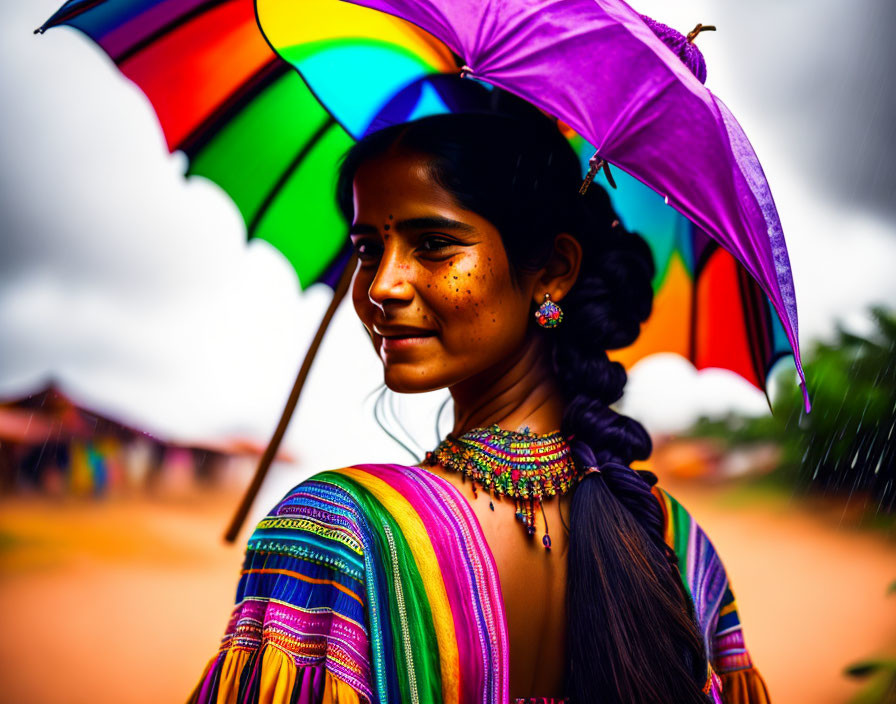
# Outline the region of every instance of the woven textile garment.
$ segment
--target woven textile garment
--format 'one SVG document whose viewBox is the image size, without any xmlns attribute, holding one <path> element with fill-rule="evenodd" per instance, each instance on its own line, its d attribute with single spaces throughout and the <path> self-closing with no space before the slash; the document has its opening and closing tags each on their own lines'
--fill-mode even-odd
<svg viewBox="0 0 896 704">
<path fill-rule="evenodd" d="M 204 704 L 296 704 L 384 702 L 394 703 L 505 704 L 509 701 L 508 639 L 500 584 L 493 557 L 466 499 L 451 484 L 422 468 L 378 464 L 355 466 L 320 474 L 296 487 L 262 520 L 250 538 L 237 592 L 236 605 L 218 653 L 211 659 L 189 701 Z M 722 564 L 703 531 L 675 499 L 658 487 L 653 488 L 666 516 L 666 538 L 678 554 L 681 574 L 695 603 L 699 625 L 705 634 L 710 662 L 715 673 L 713 699 L 730 704 L 766 704 L 767 690 L 744 645 L 735 602 Z"/>
</svg>

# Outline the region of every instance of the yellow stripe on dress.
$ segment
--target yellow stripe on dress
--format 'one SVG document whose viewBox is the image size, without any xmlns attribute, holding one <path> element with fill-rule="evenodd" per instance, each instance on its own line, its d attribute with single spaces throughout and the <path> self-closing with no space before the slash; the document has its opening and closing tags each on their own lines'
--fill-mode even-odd
<svg viewBox="0 0 896 704">
<path fill-rule="evenodd" d="M 733 600 L 719 611 L 719 618 L 729 613 L 737 611 L 737 605 L 736 600 Z"/>
<path fill-rule="evenodd" d="M 361 700 L 357 692 L 348 685 L 337 678 L 328 671 L 325 674 L 325 679 L 324 696 L 321 704 L 361 704 Z"/>
<path fill-rule="evenodd" d="M 239 689 L 240 674 L 252 655 L 252 650 L 240 647 L 231 647 L 226 651 L 222 665 L 219 681 L 217 704 L 237 704 Z"/>
<path fill-rule="evenodd" d="M 258 699 L 258 704 L 287 704 L 291 699 L 297 676 L 297 668 L 292 657 L 280 648 L 268 643 L 263 646 Z"/>
<path fill-rule="evenodd" d="M 409 545 L 419 572 L 430 604 L 439 650 L 443 700 L 444 704 L 459 704 L 459 656 L 452 612 L 433 545 L 423 523 L 410 503 L 386 482 L 363 470 L 351 468 L 338 470 L 357 482 L 370 492 L 391 515 L 400 528 Z"/>
</svg>

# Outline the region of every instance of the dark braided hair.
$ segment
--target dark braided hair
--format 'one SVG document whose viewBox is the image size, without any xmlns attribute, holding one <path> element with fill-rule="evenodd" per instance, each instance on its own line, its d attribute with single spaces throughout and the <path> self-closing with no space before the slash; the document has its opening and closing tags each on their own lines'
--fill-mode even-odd
<svg viewBox="0 0 896 704">
<path fill-rule="evenodd" d="M 676 555 L 664 541 L 662 509 L 650 489 L 657 481 L 652 472 L 631 470 L 631 461 L 648 458 L 653 445 L 643 425 L 609 407 L 621 398 L 627 377 L 623 365 L 609 360 L 606 350 L 626 347 L 635 341 L 652 308 L 654 264 L 646 241 L 620 227 L 605 191 L 591 187 L 581 202 L 581 228 L 578 232 L 584 255 L 579 278 L 562 302 L 567 320 L 552 333 L 554 368 L 566 399 L 562 430 L 575 436 L 570 445 L 579 464 L 600 467 L 600 473 L 587 473 L 573 493 L 567 593 L 568 692 L 574 702 L 706 702 L 700 687 L 705 681 L 707 667 L 704 642 L 695 623 L 693 603 L 678 576 Z M 660 653 L 669 654 L 664 665 L 645 666 L 644 658 L 661 657 Z M 638 653 L 631 643 L 647 643 L 654 654 Z M 605 684 L 596 691 L 595 680 Z"/>
<path fill-rule="evenodd" d="M 487 111 L 437 115 L 385 128 L 365 137 L 348 151 L 340 170 L 337 193 L 340 209 L 350 223 L 353 216 L 352 186 L 355 173 L 363 162 L 393 150 L 423 156 L 434 181 L 451 193 L 459 205 L 484 217 L 500 231 L 516 283 L 522 271 L 539 269 L 548 261 L 556 234 L 567 231 L 578 239 L 584 252 L 579 278 L 561 302 L 565 321 L 553 330 L 536 329 L 544 337 L 566 405 L 561 429 L 570 441 L 574 459 L 581 470 L 597 466 L 601 471 L 587 473 L 573 492 L 570 520 L 567 597 L 566 695 L 573 702 L 643 704 L 709 702 L 702 690 L 707 674 L 705 643 L 695 621 L 693 604 L 678 574 L 675 554 L 664 541 L 662 508 L 651 490 L 656 475 L 629 468 L 632 461 L 649 457 L 652 442 L 642 425 L 609 407 L 622 396 L 627 376 L 623 365 L 608 360 L 607 351 L 634 343 L 652 308 L 654 264 L 649 248 L 641 236 L 626 231 L 619 223 L 606 192 L 595 183 L 580 196 L 581 171 L 578 158 L 553 121 L 524 102 L 497 90 L 487 93 Z"/>
</svg>

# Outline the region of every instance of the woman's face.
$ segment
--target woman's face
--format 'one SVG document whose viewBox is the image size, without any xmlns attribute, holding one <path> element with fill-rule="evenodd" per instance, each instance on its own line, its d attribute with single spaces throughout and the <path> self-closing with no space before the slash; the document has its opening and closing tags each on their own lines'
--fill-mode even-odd
<svg viewBox="0 0 896 704">
<path fill-rule="evenodd" d="M 358 316 L 370 334 L 375 349 L 383 363 L 386 386 L 395 391 L 409 393 L 449 387 L 492 368 L 522 347 L 532 313 L 534 277 L 523 275 L 518 288 L 512 284 L 508 259 L 498 230 L 484 218 L 459 206 L 450 194 L 430 179 L 423 158 L 409 154 L 391 154 L 363 163 L 354 179 L 354 219 L 349 233 L 359 258 L 352 282 L 352 300 Z"/>
</svg>

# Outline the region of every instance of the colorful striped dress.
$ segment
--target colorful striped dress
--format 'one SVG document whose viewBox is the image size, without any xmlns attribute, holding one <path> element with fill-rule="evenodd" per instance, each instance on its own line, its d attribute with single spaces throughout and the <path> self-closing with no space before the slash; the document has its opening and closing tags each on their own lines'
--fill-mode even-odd
<svg viewBox="0 0 896 704">
<path fill-rule="evenodd" d="M 507 704 L 509 700 L 509 650 L 504 608 L 495 562 L 469 504 L 453 485 L 423 468 L 371 463 L 322 473 L 294 488 L 259 524 L 249 540 L 233 612 L 218 653 L 212 658 L 188 701 L 192 704 L 444 703 L 449 704 Z M 682 577 L 693 597 L 713 671 L 713 697 L 717 702 L 762 704 L 768 701 L 766 690 L 745 649 L 734 600 L 723 567 L 705 534 L 673 497 L 654 486 L 667 519 L 667 539 L 679 556 Z"/>
</svg>

